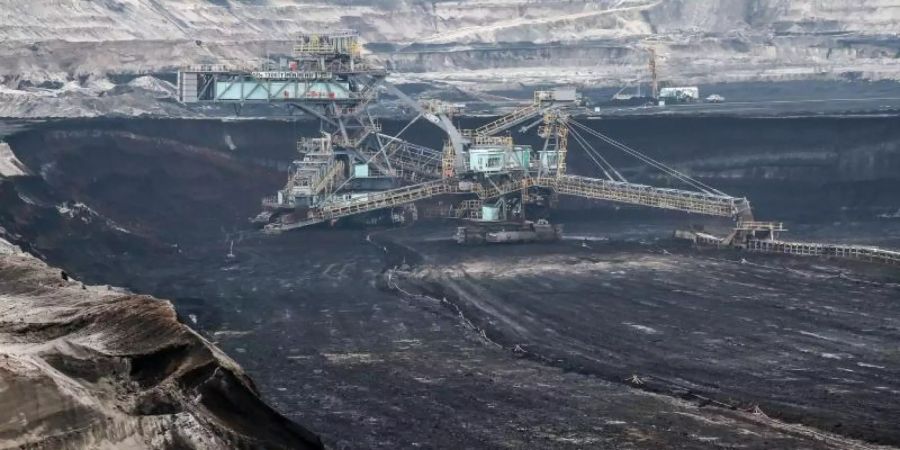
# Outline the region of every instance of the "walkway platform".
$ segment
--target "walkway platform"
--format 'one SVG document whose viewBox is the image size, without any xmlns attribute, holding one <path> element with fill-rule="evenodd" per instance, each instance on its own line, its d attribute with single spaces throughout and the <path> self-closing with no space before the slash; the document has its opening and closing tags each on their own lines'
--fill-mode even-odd
<svg viewBox="0 0 900 450">
<path fill-rule="evenodd" d="M 776 253 L 805 256 L 818 256 L 833 257 L 900 265 L 900 251 L 895 251 L 869 246 L 834 244 L 790 242 L 771 240 L 750 240 L 744 249 L 751 252 Z"/>
</svg>

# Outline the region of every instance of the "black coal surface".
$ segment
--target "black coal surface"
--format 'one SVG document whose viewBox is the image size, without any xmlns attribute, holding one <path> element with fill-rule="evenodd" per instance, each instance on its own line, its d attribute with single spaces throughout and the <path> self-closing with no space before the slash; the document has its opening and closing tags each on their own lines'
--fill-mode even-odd
<svg viewBox="0 0 900 450">
<path fill-rule="evenodd" d="M 644 389 L 743 408 L 756 404 L 773 416 L 860 438 L 896 443 L 900 437 L 894 424 L 900 408 L 883 400 L 900 390 L 900 362 L 897 344 L 900 333 L 900 274 L 895 268 L 716 251 L 696 252 L 665 240 L 629 241 L 593 239 L 602 236 L 616 236 L 617 223 L 601 235 L 596 228 L 581 241 L 575 240 L 560 245 L 462 251 L 447 243 L 414 241 L 410 245 L 425 255 L 439 255 L 414 268 L 396 272 L 394 280 L 404 291 L 442 300 L 445 307 L 463 314 L 493 341 L 542 362 L 612 381 L 636 374 L 644 379 Z"/>
<path fill-rule="evenodd" d="M 572 239 L 556 245 L 462 248 L 446 242 L 454 224 L 424 223 L 402 229 L 315 228 L 272 237 L 255 234 L 245 222 L 257 212 L 258 198 L 279 187 L 297 135 L 316 133 L 312 124 L 269 121 L 98 120 L 51 123 L 7 139 L 35 177 L 0 181 L 0 223 L 11 237 L 87 282 L 115 284 L 174 300 L 182 320 L 207 334 L 243 366 L 274 405 L 337 448 L 730 448 L 848 448 L 842 437 L 896 445 L 900 365 L 900 274 L 894 269 L 858 263 L 695 251 L 667 239 L 673 229 L 699 222 L 718 230 L 728 224 L 679 215 L 568 201 L 558 215 Z M 750 196 L 761 218 L 787 220 L 795 238 L 900 245 L 900 222 L 896 221 L 900 137 L 895 118 L 731 119 L 608 119 L 590 124 L 674 165 L 690 168 L 731 193 Z M 633 179 L 659 183 L 660 179 L 619 158 Z M 440 138 L 423 126 L 410 130 L 411 138 L 434 145 Z M 572 169 L 581 174 L 593 173 L 584 157 L 574 152 Z M 768 422 L 744 411 L 757 407 L 780 422 Z M 404 125 L 386 123 L 388 133 Z M 225 257 L 233 241 L 235 258 Z"/>
</svg>

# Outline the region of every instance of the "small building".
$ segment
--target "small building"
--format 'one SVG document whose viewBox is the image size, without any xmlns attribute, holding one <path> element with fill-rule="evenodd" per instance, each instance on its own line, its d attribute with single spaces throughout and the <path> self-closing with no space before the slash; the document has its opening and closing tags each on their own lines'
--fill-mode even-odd
<svg viewBox="0 0 900 450">
<path fill-rule="evenodd" d="M 353 176 L 357 178 L 365 178 L 370 176 L 369 164 L 362 163 L 364 164 L 355 164 L 354 167 Z"/>
<path fill-rule="evenodd" d="M 482 221 L 491 222 L 495 222 L 500 220 L 500 208 L 497 206 L 490 206 L 484 205 L 486 206 L 482 206 Z"/>
<path fill-rule="evenodd" d="M 559 88 L 555 88 L 550 90 L 535 91 L 534 98 L 535 103 L 550 101 L 561 102 L 579 102 L 581 99 L 576 89 L 571 87 L 563 87 Z"/>
<path fill-rule="evenodd" d="M 698 101 L 700 97 L 699 87 L 666 87 L 659 90 L 659 100 L 669 104 L 674 103 L 690 103 Z"/>
</svg>

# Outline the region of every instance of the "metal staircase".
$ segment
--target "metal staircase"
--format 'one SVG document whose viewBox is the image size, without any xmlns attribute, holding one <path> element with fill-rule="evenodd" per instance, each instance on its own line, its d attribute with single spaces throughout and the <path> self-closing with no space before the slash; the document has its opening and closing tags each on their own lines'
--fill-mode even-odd
<svg viewBox="0 0 900 450">
<path fill-rule="evenodd" d="M 295 207 L 294 203 L 297 198 L 314 198 L 324 192 L 328 192 L 343 179 L 344 163 L 335 159 L 330 134 L 319 138 L 303 138 L 298 141 L 297 146 L 301 158 L 292 162 L 291 171 L 287 183 L 278 196 L 263 199 L 263 205 L 273 207 Z"/>
<path fill-rule="evenodd" d="M 491 136 L 522 123 L 530 119 L 537 117 L 545 109 L 539 104 L 533 104 L 514 111 L 510 114 L 502 117 L 492 122 L 475 129 L 472 134 L 475 136 Z"/>
<path fill-rule="evenodd" d="M 312 194 L 319 194 L 323 192 L 330 192 L 332 188 L 343 180 L 344 168 L 344 163 L 341 161 L 336 161 L 318 181 L 313 187 Z"/>
</svg>

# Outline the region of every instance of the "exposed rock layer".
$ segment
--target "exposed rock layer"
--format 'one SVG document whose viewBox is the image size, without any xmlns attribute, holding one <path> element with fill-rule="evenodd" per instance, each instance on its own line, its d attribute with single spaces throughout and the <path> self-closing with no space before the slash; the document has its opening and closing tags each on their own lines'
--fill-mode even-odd
<svg viewBox="0 0 900 450">
<path fill-rule="evenodd" d="M 8 80 L 65 81 L 75 75 L 172 71 L 182 64 L 202 62 L 228 62 L 243 64 L 268 54 L 289 53 L 291 41 L 298 32 L 347 27 L 359 29 L 375 54 L 399 70 L 437 72 L 542 67 L 546 78 L 555 76 L 563 69 L 582 68 L 579 78 L 606 83 L 635 78 L 635 70 L 643 71 L 647 58 L 644 49 L 652 45 L 660 50 L 665 71 L 671 78 L 698 77 L 715 81 L 860 73 L 875 78 L 898 78 L 896 29 L 900 24 L 900 6 L 889 0 L 846 1 L 721 0 L 535 1 L 530 0 L 357 2 L 336 5 L 332 2 L 281 0 L 245 2 L 214 2 L 131 0 L 88 2 L 73 0 L 41 0 L 33 2 L 3 5 L 5 20 L 0 23 L 0 34 L 6 39 L 0 50 L 7 62 L 1 72 Z"/>
<path fill-rule="evenodd" d="M 253 384 L 236 363 L 178 321 L 170 303 L 105 287 L 85 286 L 41 262 L 6 245 L 0 252 L 0 435 L 1 448 L 69 449 L 174 448 L 214 449 L 235 448 L 322 448 L 318 436 L 286 419 L 261 401 Z"/>
<path fill-rule="evenodd" d="M 108 96 L 113 86 L 104 78 L 112 74 L 173 73 L 179 66 L 195 63 L 255 64 L 265 55 L 286 55 L 297 32 L 339 28 L 358 28 L 374 57 L 397 72 L 399 80 L 447 81 L 476 89 L 513 82 L 582 82 L 597 85 L 617 85 L 647 78 L 648 47 L 657 48 L 662 79 L 677 83 L 804 79 L 900 79 L 900 42 L 895 35 L 900 23 L 900 5 L 890 0 L 601 0 L 597 1 L 471 0 L 427 2 L 418 0 L 340 2 L 279 0 L 197 2 L 185 0 L 116 0 L 97 2 L 74 0 L 39 0 L 31 2 L 5 2 L 0 8 L 0 55 L 3 59 L 1 96 L 16 108 L 0 110 L 0 115 L 43 115 L 24 92 L 64 110 L 70 98 Z M 120 99 L 84 107 L 95 114 L 166 114 L 174 112 L 165 106 L 142 105 L 138 99 Z"/>
</svg>

